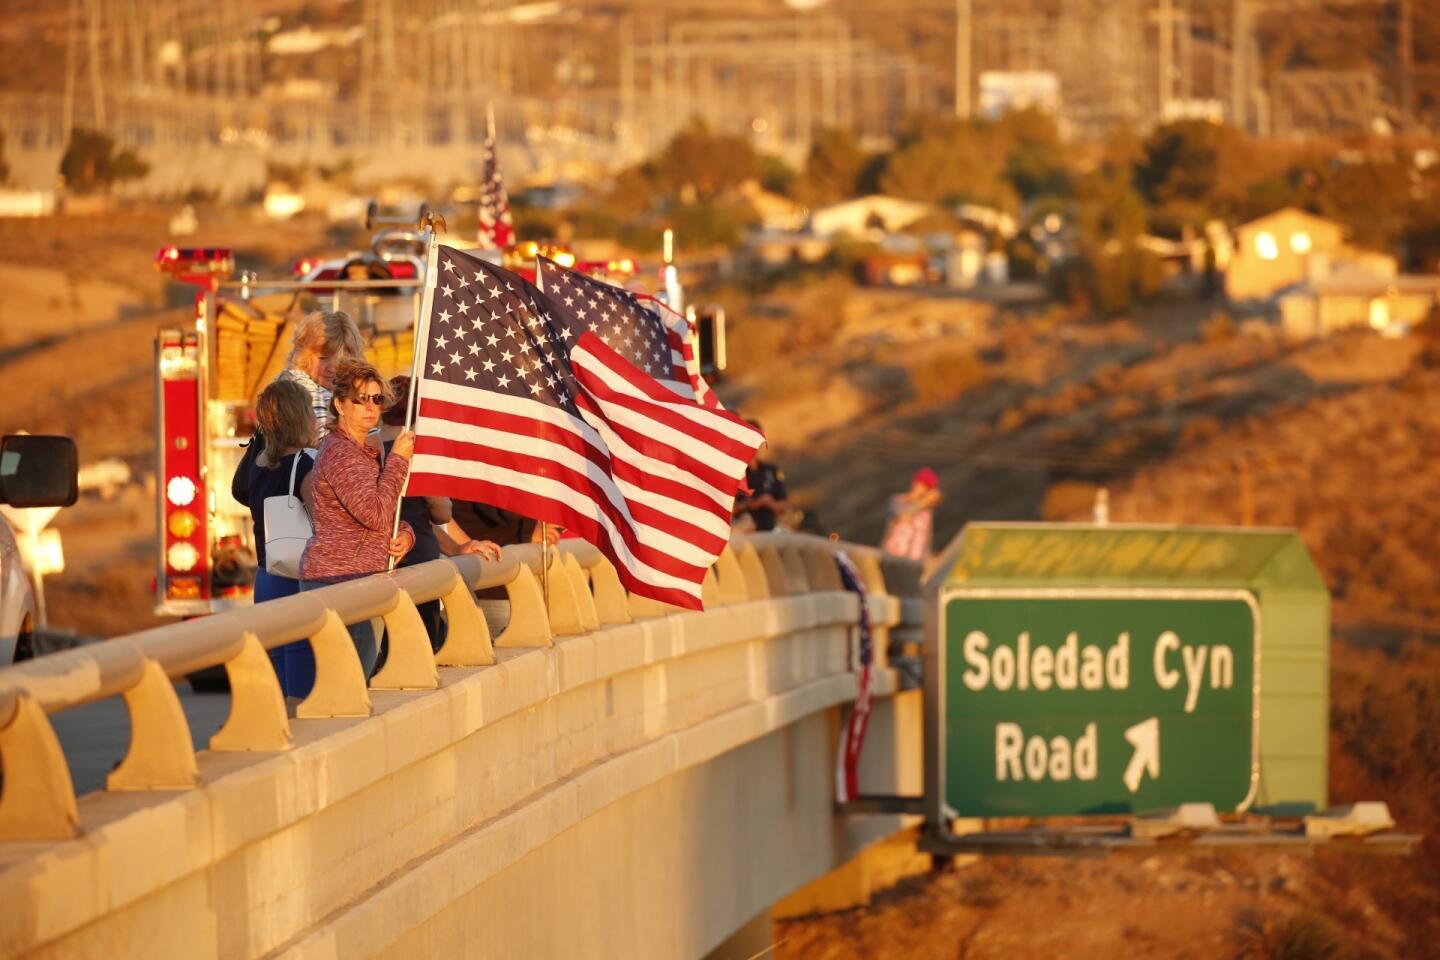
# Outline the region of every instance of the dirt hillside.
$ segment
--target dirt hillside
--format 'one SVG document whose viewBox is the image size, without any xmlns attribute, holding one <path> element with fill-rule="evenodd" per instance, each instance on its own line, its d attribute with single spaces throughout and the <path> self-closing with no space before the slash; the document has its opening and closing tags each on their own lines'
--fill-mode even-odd
<svg viewBox="0 0 1440 960">
<path fill-rule="evenodd" d="M 1287 344 L 1254 331 L 1244 335 L 1224 317 L 1196 304 L 1164 304 L 1128 322 L 1075 324 L 1053 314 L 983 314 L 963 344 L 930 305 L 867 290 L 853 296 L 847 310 L 868 309 L 898 329 L 858 343 L 843 336 L 786 354 L 784 371 L 763 362 L 736 371 L 729 396 L 769 424 L 791 403 L 829 410 L 828 396 L 879 377 L 891 393 L 854 416 L 773 433 L 796 500 L 817 512 L 820 527 L 874 543 L 883 521 L 878 506 L 922 464 L 938 470 L 947 499 L 936 519 L 942 544 L 969 519 L 1089 519 L 1097 489 L 1108 488 L 1112 520 L 1295 526 L 1316 558 L 1335 596 L 1332 660 L 1332 802 L 1383 798 L 1406 828 L 1430 835 L 1413 858 L 1224 856 L 1091 862 L 995 858 L 907 882 L 864 909 L 777 924 L 777 956 L 786 958 L 935 957 L 1433 957 L 1440 932 L 1440 782 L 1440 568 L 1433 563 L 1440 519 L 1431 491 L 1440 444 L 1440 350 L 1420 336 L 1390 341 L 1362 333 L 1321 343 Z M 795 349 L 822 305 L 799 294 L 775 303 L 766 336 Z"/>
</svg>

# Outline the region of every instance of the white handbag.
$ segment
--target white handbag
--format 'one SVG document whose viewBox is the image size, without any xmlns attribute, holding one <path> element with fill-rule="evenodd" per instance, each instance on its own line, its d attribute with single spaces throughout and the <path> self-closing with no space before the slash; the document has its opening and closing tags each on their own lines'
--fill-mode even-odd
<svg viewBox="0 0 1440 960">
<path fill-rule="evenodd" d="M 276 576 L 298 579 L 302 554 L 313 533 L 311 521 L 302 501 L 295 493 L 295 478 L 302 452 L 297 452 L 293 459 L 287 495 L 267 497 L 263 505 L 265 529 L 266 572 Z"/>
</svg>

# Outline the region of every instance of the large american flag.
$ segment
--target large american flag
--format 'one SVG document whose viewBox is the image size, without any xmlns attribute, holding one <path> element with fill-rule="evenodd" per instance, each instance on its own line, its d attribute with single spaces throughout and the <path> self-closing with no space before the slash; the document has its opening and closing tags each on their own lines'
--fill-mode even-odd
<svg viewBox="0 0 1440 960">
<path fill-rule="evenodd" d="M 482 249 L 508 249 L 514 240 L 514 228 L 508 197 L 499 165 L 493 115 L 488 118 L 487 134 L 484 144 L 483 164 L 484 168 L 478 211 L 478 227 L 477 246 Z"/>
<path fill-rule="evenodd" d="M 439 247 L 431 313 L 422 320 L 415 452 L 407 491 L 481 502 L 566 527 L 597 546 L 614 563 L 625 586 L 635 594 L 698 610 L 701 581 L 728 541 L 733 497 L 762 435 L 728 412 L 698 404 L 666 325 L 632 294 L 542 261 L 539 271 L 546 293 L 515 274 L 446 246 Z"/>
</svg>

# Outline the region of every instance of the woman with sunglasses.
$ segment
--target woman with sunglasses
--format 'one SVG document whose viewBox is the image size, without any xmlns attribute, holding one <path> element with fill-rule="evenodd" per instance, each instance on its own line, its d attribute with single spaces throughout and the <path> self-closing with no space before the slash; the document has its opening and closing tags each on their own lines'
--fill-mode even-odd
<svg viewBox="0 0 1440 960">
<path fill-rule="evenodd" d="M 305 591 L 385 571 L 390 557 L 403 557 L 415 543 L 414 529 L 402 521 L 399 536 L 391 538 L 396 512 L 414 448 L 415 434 L 405 431 L 396 438 L 388 457 L 366 440 L 393 399 L 389 385 L 370 363 L 346 358 L 336 366 L 333 395 L 329 401 L 330 431 L 319 445 L 316 462 L 302 489 L 315 529 L 301 560 L 301 591 Z M 375 666 L 379 648 L 369 620 L 348 626 L 368 679 Z"/>
</svg>

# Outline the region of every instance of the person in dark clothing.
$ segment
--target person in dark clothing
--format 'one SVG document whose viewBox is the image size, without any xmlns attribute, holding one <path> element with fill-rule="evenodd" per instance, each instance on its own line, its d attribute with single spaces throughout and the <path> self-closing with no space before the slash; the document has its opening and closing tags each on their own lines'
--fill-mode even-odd
<svg viewBox="0 0 1440 960">
<path fill-rule="evenodd" d="M 775 530 L 778 519 L 787 508 L 788 493 L 783 472 L 763 455 L 768 451 L 768 444 L 762 444 L 754 453 L 745 475 L 745 482 L 751 493 L 737 497 L 733 519 L 739 523 L 753 523 L 753 529 L 762 532 Z M 759 422 L 751 420 L 749 425 L 762 432 Z"/>
<path fill-rule="evenodd" d="M 452 502 L 452 513 L 455 523 L 469 538 L 488 540 L 504 546 L 536 541 L 539 524 L 535 520 L 481 503 L 457 500 Z"/>
<path fill-rule="evenodd" d="M 277 380 L 263 391 L 257 402 L 257 418 L 270 443 L 257 457 L 256 466 L 246 477 L 246 499 L 253 518 L 258 566 L 254 586 L 255 603 L 292 595 L 299 591 L 299 580 L 270 573 L 266 568 L 264 506 L 267 498 L 293 494 L 297 497 L 314 463 L 305 449 L 315 443 L 315 420 L 310 408 L 310 396 L 302 386 L 290 380 Z M 314 680 L 313 652 L 307 641 L 301 640 L 268 651 L 285 695 L 302 697 L 308 694 Z"/>
</svg>

